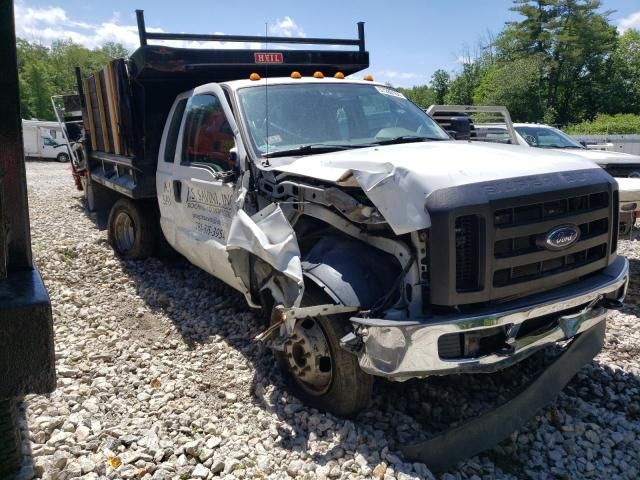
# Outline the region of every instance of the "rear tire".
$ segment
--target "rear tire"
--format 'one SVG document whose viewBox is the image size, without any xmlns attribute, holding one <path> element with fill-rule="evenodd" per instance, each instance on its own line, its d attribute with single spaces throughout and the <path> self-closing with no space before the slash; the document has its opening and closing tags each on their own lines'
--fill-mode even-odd
<svg viewBox="0 0 640 480">
<path fill-rule="evenodd" d="M 17 407 L 15 398 L 0 400 L 0 478 L 11 478 L 20 468 L 22 461 L 21 438 L 18 422 Z"/>
<path fill-rule="evenodd" d="M 111 209 L 108 221 L 108 238 L 115 251 L 122 257 L 128 259 L 142 259 L 153 255 L 158 235 L 158 225 L 150 207 L 143 202 L 134 202 L 127 198 L 122 198 L 115 203 Z"/>
<path fill-rule="evenodd" d="M 287 376 L 292 392 L 309 406 L 332 413 L 340 417 L 353 417 L 366 408 L 372 395 L 374 377 L 362 371 L 356 356 L 342 349 L 339 344 L 339 339 L 349 332 L 348 316 L 340 315 L 331 315 L 298 320 L 296 327 L 297 338 L 292 337 L 287 343 L 284 352 L 273 350 L 274 355 Z M 323 295 L 313 292 L 307 292 L 302 305 L 317 305 L 328 302 Z M 325 343 L 317 341 L 309 347 L 310 339 L 317 339 L 319 333 L 323 334 Z"/>
</svg>

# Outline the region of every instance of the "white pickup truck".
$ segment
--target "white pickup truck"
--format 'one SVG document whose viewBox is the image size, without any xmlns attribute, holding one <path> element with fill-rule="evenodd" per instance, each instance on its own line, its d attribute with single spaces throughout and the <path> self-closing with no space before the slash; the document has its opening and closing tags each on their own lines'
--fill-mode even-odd
<svg viewBox="0 0 640 480">
<path fill-rule="evenodd" d="M 467 106 L 433 105 L 426 111 L 445 127 L 449 124 L 451 119 L 456 113 L 470 115 L 494 115 L 500 118 L 498 122 L 476 121 L 471 123 L 470 140 L 508 144 L 559 151 L 567 153 L 596 163 L 617 179 L 619 187 L 619 203 L 620 209 L 619 220 L 620 236 L 627 236 L 631 234 L 636 219 L 640 214 L 640 156 L 625 153 L 590 149 L 562 131 L 549 125 L 533 123 L 513 123 L 505 106 Z"/>
<path fill-rule="evenodd" d="M 508 146 L 455 142 L 432 119 L 393 88 L 372 81 L 343 78 L 369 64 L 361 32 L 359 52 L 186 50 L 146 45 L 148 34 L 125 68 L 115 62 L 80 85 L 87 133 L 85 170 L 79 169 L 95 207 L 109 210 L 108 235 L 116 251 L 126 259 L 150 256 L 163 238 L 189 261 L 241 292 L 250 306 L 264 308 L 270 319 L 258 340 L 266 342 L 291 379 L 293 391 L 311 405 L 348 417 L 367 407 L 375 377 L 399 381 L 436 375 L 491 372 L 511 366 L 546 347 L 565 346 L 551 382 L 535 386 L 537 400 L 513 407 L 503 420 L 471 433 L 439 460 L 430 448 L 407 450 L 408 457 L 437 462 L 473 453 L 512 431 L 539 407 L 541 389 L 549 399 L 602 347 L 607 310 L 621 306 L 628 280 L 628 261 L 617 254 L 617 190 L 614 180 L 595 164 L 567 154 Z M 120 115 L 120 136 L 111 136 L 102 119 Z M 129 85 L 131 97 L 94 99 Z M 207 78 L 219 81 L 184 89 Z"/>
</svg>

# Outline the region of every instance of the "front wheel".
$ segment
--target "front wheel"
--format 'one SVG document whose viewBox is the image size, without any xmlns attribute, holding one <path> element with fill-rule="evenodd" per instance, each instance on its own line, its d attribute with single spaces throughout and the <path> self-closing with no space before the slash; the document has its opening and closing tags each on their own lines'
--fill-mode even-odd
<svg viewBox="0 0 640 480">
<path fill-rule="evenodd" d="M 298 319 L 293 335 L 286 341 L 284 351 L 274 351 L 274 354 L 290 379 L 294 393 L 310 406 L 329 412 L 341 417 L 353 417 L 366 407 L 371 397 L 374 378 L 361 370 L 356 356 L 342 349 L 339 344 L 339 339 L 348 333 L 348 317 L 337 315 Z"/>
<path fill-rule="evenodd" d="M 69 155 L 66 153 L 59 153 L 56 158 L 57 161 L 61 163 L 65 163 L 69 161 Z"/>
<path fill-rule="evenodd" d="M 134 202 L 127 198 L 122 198 L 115 203 L 111 209 L 108 221 L 108 238 L 112 246 L 121 257 L 129 259 L 141 259 L 152 255 L 154 250 L 158 230 L 154 215 L 144 209 L 145 204 L 141 202 Z"/>
</svg>

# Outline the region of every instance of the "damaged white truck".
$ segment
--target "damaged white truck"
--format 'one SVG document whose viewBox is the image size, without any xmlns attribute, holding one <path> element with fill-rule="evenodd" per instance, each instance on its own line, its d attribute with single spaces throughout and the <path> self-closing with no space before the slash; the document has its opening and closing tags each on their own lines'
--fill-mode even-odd
<svg viewBox="0 0 640 480">
<path fill-rule="evenodd" d="M 453 141 L 432 119 L 393 88 L 371 81 L 344 78 L 369 66 L 361 23 L 357 40 L 270 38 L 270 42 L 354 45 L 356 50 L 190 50 L 147 44 L 147 39 L 172 40 L 184 35 L 145 33 L 142 12 L 138 12 L 141 46 L 130 59 L 117 61 L 80 83 L 86 138 L 85 147 L 74 161 L 74 170 L 87 192 L 90 207 L 109 209 L 108 236 L 121 257 L 138 258 L 153 254 L 163 239 L 191 262 L 243 293 L 249 305 L 267 310 L 271 318 L 259 340 L 267 343 L 290 376 L 297 393 L 311 405 L 347 417 L 367 407 L 375 376 L 397 381 L 439 375 L 491 372 L 511 366 L 542 348 L 561 344 L 565 349 L 544 385 L 532 385 L 534 397 L 522 397 L 491 428 L 494 436 L 505 436 L 557 394 L 576 371 L 596 355 L 603 343 L 607 311 L 620 306 L 628 283 L 628 261 L 617 254 L 617 185 L 605 171 L 574 156 L 508 146 Z M 465 432 L 465 448 L 447 452 L 447 459 L 490 446 L 486 432 Z M 438 463 L 438 448 L 418 446 L 406 449 L 406 456 Z M 248 36 L 190 35 L 197 40 L 262 41 Z"/>
</svg>

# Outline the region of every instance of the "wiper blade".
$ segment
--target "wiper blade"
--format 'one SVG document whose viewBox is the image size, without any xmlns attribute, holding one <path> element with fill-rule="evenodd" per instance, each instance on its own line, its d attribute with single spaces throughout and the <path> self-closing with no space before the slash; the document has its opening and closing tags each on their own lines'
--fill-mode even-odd
<svg viewBox="0 0 640 480">
<path fill-rule="evenodd" d="M 568 145 L 547 145 L 543 146 L 540 146 L 540 148 L 557 149 L 582 149 L 583 147 L 574 146 Z"/>
<path fill-rule="evenodd" d="M 347 150 L 357 148 L 361 148 L 366 145 L 355 145 L 309 144 L 310 145 L 305 145 L 292 149 L 280 150 L 263 154 L 262 157 L 267 158 L 271 158 L 287 156 L 304 155 L 319 153 L 327 153 L 335 151 Z"/>
<path fill-rule="evenodd" d="M 430 137 L 419 136 L 409 135 L 404 135 L 396 137 L 382 140 L 374 142 L 375 145 L 388 145 L 406 143 L 422 142 L 427 141 L 431 141 L 446 140 L 446 139 Z"/>
</svg>

